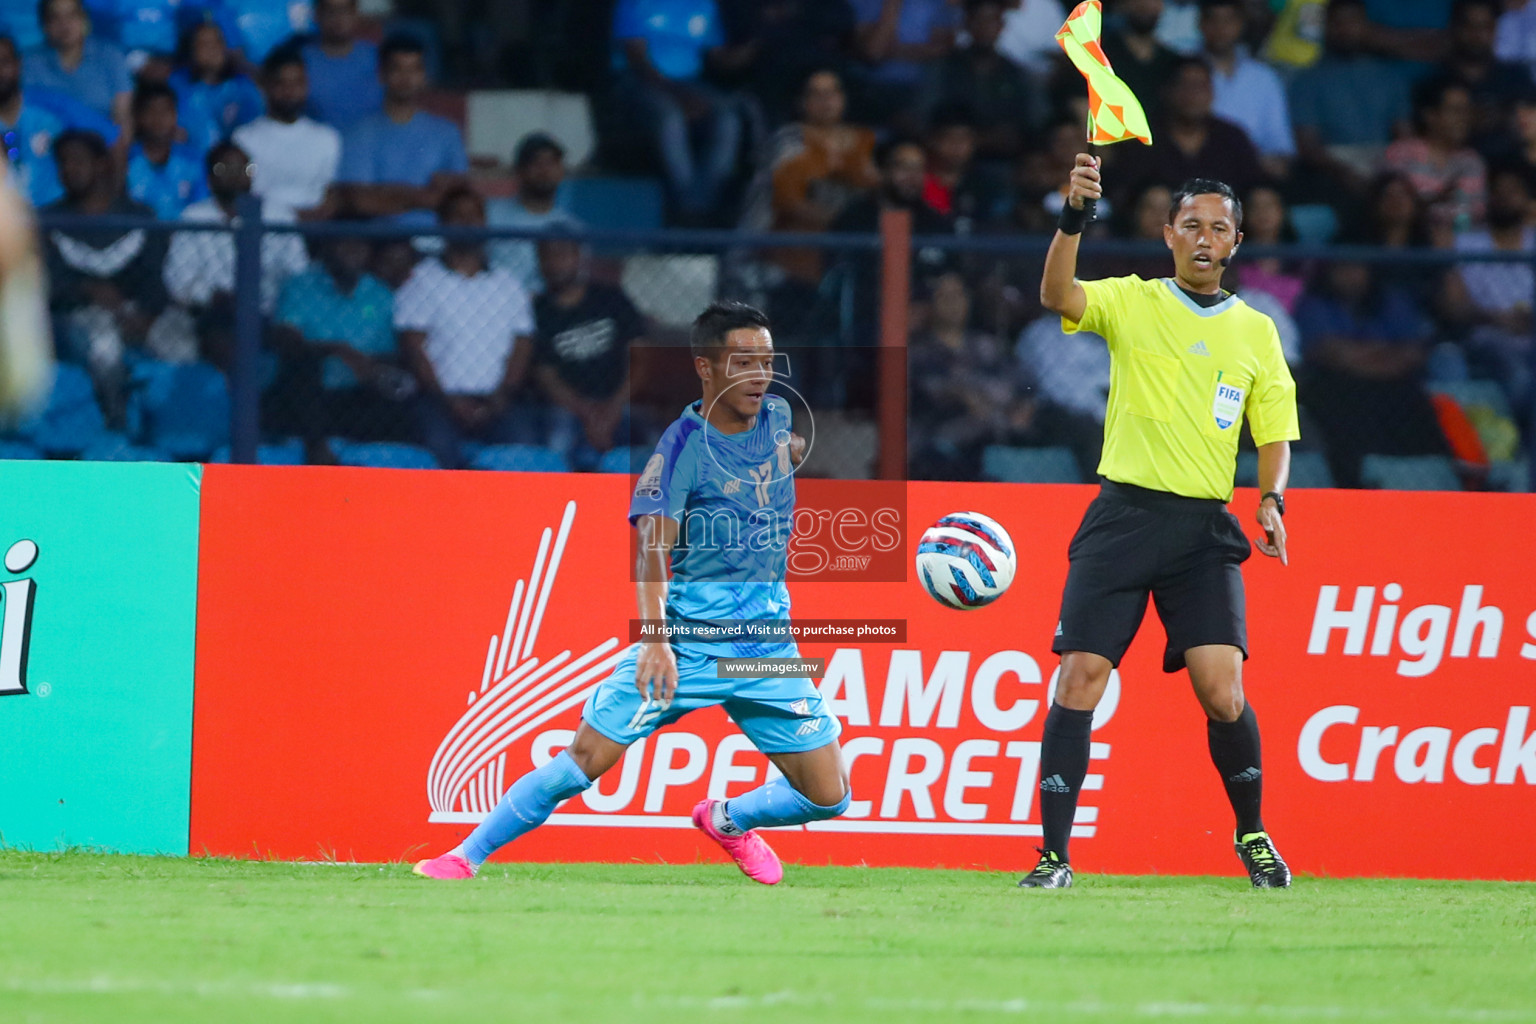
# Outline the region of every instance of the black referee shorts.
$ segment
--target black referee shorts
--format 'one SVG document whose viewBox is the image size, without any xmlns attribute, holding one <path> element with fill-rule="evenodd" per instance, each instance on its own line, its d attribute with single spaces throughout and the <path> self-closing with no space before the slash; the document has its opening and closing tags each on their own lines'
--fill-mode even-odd
<svg viewBox="0 0 1536 1024">
<path fill-rule="evenodd" d="M 1070 568 L 1063 595 L 1060 620 L 1053 645 L 1054 652 L 1083 651 L 1103 656 L 1117 666 L 1140 626 L 1151 594 L 1167 635 L 1164 672 L 1177 672 L 1184 667 L 1186 650 L 1211 643 L 1237 646 L 1247 658 L 1244 588 L 1240 566 L 1251 554 L 1251 546 L 1238 521 L 1220 501 L 1191 498 L 1104 480 L 1098 497 L 1091 503 L 1069 549 Z"/>
</svg>

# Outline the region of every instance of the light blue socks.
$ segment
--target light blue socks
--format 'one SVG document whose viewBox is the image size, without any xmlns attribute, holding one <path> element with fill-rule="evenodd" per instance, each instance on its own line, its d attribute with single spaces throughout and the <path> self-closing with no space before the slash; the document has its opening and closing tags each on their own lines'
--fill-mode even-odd
<svg viewBox="0 0 1536 1024">
<path fill-rule="evenodd" d="M 462 844 L 463 856 L 477 868 L 496 850 L 542 824 L 560 802 L 578 794 L 590 787 L 591 782 L 565 750 L 544 765 L 522 776 L 508 790 L 492 811 Z"/>
<path fill-rule="evenodd" d="M 730 822 L 743 831 L 748 831 L 759 827 L 800 824 L 808 821 L 829 819 L 841 815 L 850 804 L 851 794 L 846 793 L 836 805 L 824 806 L 813 803 L 800 793 L 781 776 L 726 802 L 725 812 Z"/>
</svg>

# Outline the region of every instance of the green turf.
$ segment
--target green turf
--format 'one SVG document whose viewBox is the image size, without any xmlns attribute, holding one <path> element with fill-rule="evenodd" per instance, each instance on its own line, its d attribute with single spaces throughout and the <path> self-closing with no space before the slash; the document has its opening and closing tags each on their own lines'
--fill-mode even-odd
<svg viewBox="0 0 1536 1024">
<path fill-rule="evenodd" d="M 412 877 L 404 866 L 315 865 L 0 852 L 0 1021 L 285 1021 L 606 1021 L 872 1021 L 881 1022 L 970 1020 L 1119 1021 L 1123 1020 L 1536 1021 L 1536 885 L 1301 878 L 1290 892 L 1254 892 L 1241 879 L 1085 877 L 1069 892 L 1020 892 L 1011 876 L 971 872 L 795 867 L 774 889 L 753 885 L 727 865 L 494 865 L 472 883 L 434 883 Z"/>
</svg>

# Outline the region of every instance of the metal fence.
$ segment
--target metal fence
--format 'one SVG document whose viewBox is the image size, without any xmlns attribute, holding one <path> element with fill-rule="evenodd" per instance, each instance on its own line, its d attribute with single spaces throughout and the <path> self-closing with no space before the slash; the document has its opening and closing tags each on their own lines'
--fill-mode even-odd
<svg viewBox="0 0 1536 1024">
<path fill-rule="evenodd" d="M 264 223 L 250 207 L 228 225 L 50 217 L 42 223 L 60 368 L 49 405 L 0 440 L 3 457 L 158 459 L 492 468 L 630 470 L 698 388 L 685 348 L 689 321 L 714 297 L 744 298 L 769 311 L 783 358 L 778 390 L 793 400 L 799 429 L 816 433 L 812 476 L 1063 481 L 1092 479 L 1100 442 L 1109 360 L 1101 339 L 1064 333 L 1036 302 L 1046 237 L 751 235 L 730 232 L 586 233 L 543 236 L 522 229 L 430 228 L 382 222 Z M 1532 427 L 1532 254 L 1364 249 L 1332 246 L 1246 247 L 1227 279 L 1248 303 L 1275 317 L 1303 402 L 1303 441 L 1297 446 L 1295 485 L 1528 490 Z M 1082 277 L 1168 274 L 1167 252 L 1156 244 L 1091 242 L 1084 246 Z M 1237 482 L 1253 483 L 1254 455 L 1246 437 Z"/>
</svg>

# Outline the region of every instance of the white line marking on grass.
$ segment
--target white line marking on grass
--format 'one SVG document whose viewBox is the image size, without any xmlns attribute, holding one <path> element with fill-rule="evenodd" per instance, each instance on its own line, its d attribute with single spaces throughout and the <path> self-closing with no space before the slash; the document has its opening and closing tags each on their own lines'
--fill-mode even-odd
<svg viewBox="0 0 1536 1024">
<path fill-rule="evenodd" d="M 1253 1015 L 1275 1019 L 1368 1019 L 1391 1020 L 1415 1019 L 1487 1022 L 1536 1022 L 1536 1010 L 1518 1010 L 1429 1007 L 1261 1005 L 1247 1006 L 1189 1001 L 1171 1002 L 1113 1003 L 1094 1001 L 1060 1002 L 1034 999 L 980 1000 L 845 998 L 832 994 L 783 991 L 756 995 L 729 995 L 706 998 L 690 997 L 635 998 L 636 1005 L 734 1012 L 785 1006 L 816 1007 L 830 1012 L 840 1009 L 909 1014 L 953 1015 L 970 1013 L 1023 1015 L 1102 1016 L 1161 1019 L 1205 1018 L 1234 1020 Z"/>
<path fill-rule="evenodd" d="M 147 994 L 180 997 L 252 997 L 282 1000 L 344 1000 L 356 998 L 360 994 L 348 986 L 332 983 L 246 982 L 189 982 L 165 980 L 135 979 L 99 975 L 87 978 L 18 978 L 0 979 L 0 991 L 32 995 L 122 995 Z M 441 991 L 429 989 L 410 989 L 400 993 L 411 999 L 437 999 L 445 995 Z"/>
</svg>

